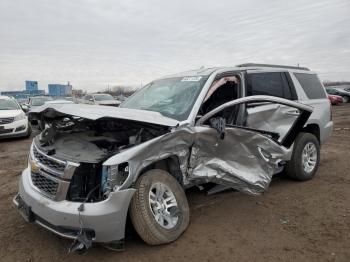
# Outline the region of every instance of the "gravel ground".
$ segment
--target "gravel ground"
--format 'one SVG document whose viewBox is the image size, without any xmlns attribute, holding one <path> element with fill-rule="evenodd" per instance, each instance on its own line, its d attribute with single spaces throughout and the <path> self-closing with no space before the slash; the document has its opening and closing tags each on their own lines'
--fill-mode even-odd
<svg viewBox="0 0 350 262">
<path fill-rule="evenodd" d="M 12 205 L 12 199 L 17 191 L 17 185 L 21 170 L 26 166 L 28 152 L 31 139 L 13 139 L 0 142 L 0 261 L 109 261 L 177 261 L 181 260 L 198 261 L 344 261 L 350 261 L 350 146 L 350 104 L 333 107 L 333 117 L 335 128 L 332 138 L 322 147 L 321 154 L 322 160 L 317 174 L 311 182 L 296 182 L 283 178 L 278 178 L 273 181 L 268 191 L 259 197 L 253 197 L 237 192 L 229 192 L 208 196 L 203 191 L 193 190 L 187 192 L 191 211 L 191 221 L 188 229 L 181 238 L 172 244 L 160 246 L 149 246 L 143 243 L 133 230 L 127 236 L 125 252 L 113 252 L 96 245 L 86 255 L 67 254 L 70 241 L 61 238 L 35 225 L 26 223 Z"/>
</svg>

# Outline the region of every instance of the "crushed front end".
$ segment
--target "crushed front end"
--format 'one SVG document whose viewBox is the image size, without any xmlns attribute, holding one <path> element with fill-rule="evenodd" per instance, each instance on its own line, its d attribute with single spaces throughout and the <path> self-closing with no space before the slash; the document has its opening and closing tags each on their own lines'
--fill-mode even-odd
<svg viewBox="0 0 350 262">
<path fill-rule="evenodd" d="M 142 124 L 131 121 L 106 118 L 95 120 L 79 117 L 56 116 L 45 119 L 46 128 L 41 134 L 34 138 L 30 150 L 27 168 L 23 171 L 19 184 L 19 192 L 13 201 L 24 218 L 29 222 L 33 222 L 63 237 L 86 242 L 87 247 L 92 242 L 109 244 L 118 243 L 124 239 L 125 227 L 129 204 L 136 189 L 129 186 L 120 188 L 130 175 L 128 162 L 104 165 L 105 161 L 111 157 L 132 147 L 166 132 L 167 128 L 161 127 L 156 128 L 146 124 Z"/>
<path fill-rule="evenodd" d="M 77 237 L 80 231 L 84 231 L 92 241 L 105 243 L 112 242 L 124 239 L 124 234 L 126 218 L 129 204 L 135 190 L 131 188 L 124 190 L 111 192 L 108 196 L 103 197 L 102 193 L 99 192 L 102 188 L 96 188 L 96 174 L 99 170 L 93 165 L 89 168 L 83 164 L 62 161 L 49 156 L 37 148 L 34 141 L 31 148 L 28 166 L 22 173 L 19 185 L 19 190 L 18 195 L 14 198 L 14 202 L 18 207 L 20 212 L 28 222 L 34 222 L 55 233 L 61 236 L 73 239 Z M 79 207 L 84 204 L 83 210 Z"/>
</svg>

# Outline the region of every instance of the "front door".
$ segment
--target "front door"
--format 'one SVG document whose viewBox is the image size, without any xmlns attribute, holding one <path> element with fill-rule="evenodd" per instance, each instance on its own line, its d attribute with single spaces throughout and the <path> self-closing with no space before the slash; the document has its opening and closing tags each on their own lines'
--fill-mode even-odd
<svg viewBox="0 0 350 262">
<path fill-rule="evenodd" d="M 271 181 L 272 175 L 278 171 L 291 154 L 291 147 L 297 135 L 308 119 L 312 111 L 311 107 L 285 99 L 268 96 L 249 96 L 251 97 L 240 98 L 224 104 L 213 110 L 202 117 L 198 120 L 195 128 L 196 132 L 195 140 L 191 153 L 189 174 L 191 179 L 201 179 L 205 182 L 212 182 L 234 188 L 238 190 L 252 194 L 258 194 L 266 190 Z M 288 125 L 284 123 L 285 128 L 283 134 L 279 133 L 277 122 L 271 121 L 269 127 L 276 127 L 276 130 L 268 130 L 251 128 L 244 125 L 239 126 L 234 123 L 226 123 L 225 117 L 230 110 L 238 110 L 238 108 L 250 108 L 251 105 L 258 103 L 269 103 L 269 105 L 278 105 L 283 106 L 284 110 L 288 110 L 295 113 L 295 117 L 289 119 Z M 266 117 L 266 121 L 269 122 L 271 118 Z M 271 114 L 276 113 L 272 109 Z"/>
</svg>

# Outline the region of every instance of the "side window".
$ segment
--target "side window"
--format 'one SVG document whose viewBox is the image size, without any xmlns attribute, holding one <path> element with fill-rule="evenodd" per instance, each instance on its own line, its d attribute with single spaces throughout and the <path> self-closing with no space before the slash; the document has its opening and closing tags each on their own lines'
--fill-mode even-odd
<svg viewBox="0 0 350 262">
<path fill-rule="evenodd" d="M 231 125 L 237 126 L 236 123 L 235 118 L 236 120 L 236 115 L 240 108 L 240 105 L 234 105 L 223 109 L 218 112 L 202 124 L 206 125 L 210 125 L 210 119 L 215 118 L 224 118 L 225 120 L 225 124 L 228 126 L 233 126 Z"/>
<path fill-rule="evenodd" d="M 241 85 L 240 77 L 233 75 L 231 76 L 226 76 L 219 78 L 213 82 L 203 102 L 199 111 L 199 115 L 204 115 L 218 107 L 226 103 L 236 99 L 239 97 Z M 238 111 L 234 111 L 230 108 L 221 111 L 219 115 L 226 119 L 226 123 L 232 123 Z"/>
<path fill-rule="evenodd" d="M 308 98 L 313 99 L 327 98 L 326 97 L 326 95 L 322 86 L 322 85 L 316 75 L 314 74 L 294 73 L 295 76 L 305 92 Z"/>
<path fill-rule="evenodd" d="M 247 96 L 260 95 L 266 95 L 279 97 L 292 100 L 292 94 L 288 82 L 284 73 L 278 72 L 270 72 L 268 73 L 252 73 L 248 74 L 247 89 Z"/>
</svg>

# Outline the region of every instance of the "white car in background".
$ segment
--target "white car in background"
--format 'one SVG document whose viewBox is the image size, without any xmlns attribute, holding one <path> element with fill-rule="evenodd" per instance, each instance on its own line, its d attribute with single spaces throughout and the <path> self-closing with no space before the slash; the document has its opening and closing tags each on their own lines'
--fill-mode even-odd
<svg viewBox="0 0 350 262">
<path fill-rule="evenodd" d="M 56 99 L 58 100 L 47 101 L 44 103 L 45 105 L 56 104 L 74 104 L 74 102 L 69 100 L 61 99 Z"/>
<path fill-rule="evenodd" d="M 28 121 L 28 118 L 24 112 L 21 107 L 15 99 L 7 96 L 0 96 L 0 138 L 15 137 L 29 137 L 31 133 L 31 127 Z"/>
<path fill-rule="evenodd" d="M 115 99 L 109 94 L 104 94 L 100 93 L 102 94 L 90 94 L 86 95 L 83 97 L 81 102 L 85 104 L 97 105 L 114 106 L 118 107 L 121 103 L 121 102 Z"/>
<path fill-rule="evenodd" d="M 45 102 L 50 101 L 54 100 L 53 99 L 52 97 L 42 96 L 38 96 L 36 97 L 30 97 L 29 100 L 29 108 L 31 109 L 41 106 L 45 104 Z"/>
</svg>

